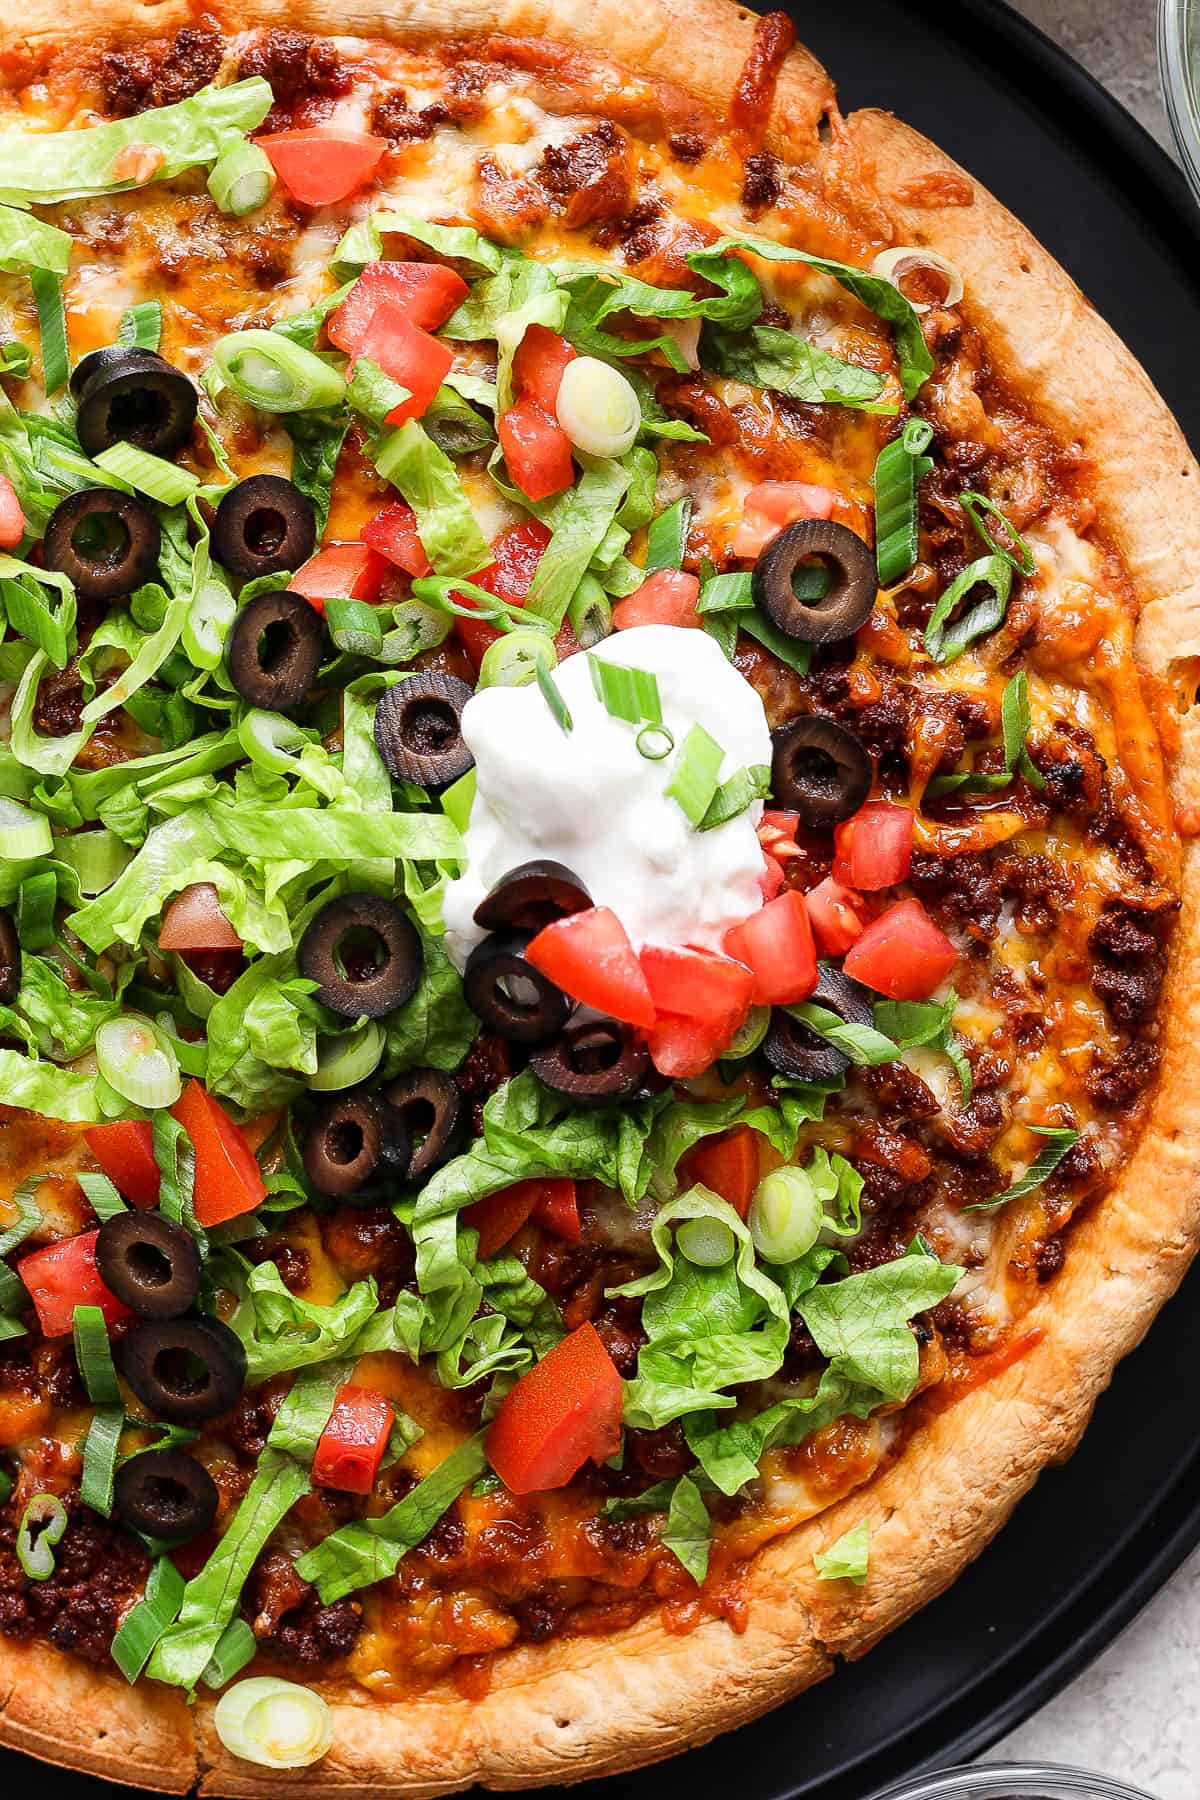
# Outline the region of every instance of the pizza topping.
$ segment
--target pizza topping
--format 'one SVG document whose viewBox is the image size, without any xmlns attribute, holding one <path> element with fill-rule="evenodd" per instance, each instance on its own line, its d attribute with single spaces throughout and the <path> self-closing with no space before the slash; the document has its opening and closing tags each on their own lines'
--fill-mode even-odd
<svg viewBox="0 0 1200 1800">
<path fill-rule="evenodd" d="M 314 130 L 297 130 L 263 136 L 256 141 L 293 198 L 312 207 L 329 206 L 345 199 L 369 183 L 388 147 L 386 140 L 364 133 L 340 131 L 326 127 Z"/>
<path fill-rule="evenodd" d="M 788 635 L 812 643 L 832 643 L 850 637 L 861 627 L 875 603 L 876 587 L 874 562 L 861 538 L 833 520 L 806 518 L 786 527 L 773 537 L 756 562 L 753 579 L 755 597 L 773 623 Z M 815 585 L 819 591 L 809 592 L 809 570 L 826 570 L 828 579 Z M 806 583 L 803 598 L 797 584 L 797 576 Z"/>
<path fill-rule="evenodd" d="M 961 302 L 964 292 L 963 278 L 956 265 L 936 252 L 914 246 L 893 246 L 881 252 L 872 263 L 872 270 L 897 287 L 918 314 L 935 308 L 953 308 Z"/>
<path fill-rule="evenodd" d="M 388 690 L 375 712 L 374 736 L 379 755 L 393 777 L 435 790 L 445 788 L 465 775 L 475 760 L 464 730 L 464 712 L 471 699 L 471 689 L 459 678 L 439 673 L 418 674 Z"/>
<path fill-rule="evenodd" d="M 448 1158 L 454 1145 L 461 1119 L 462 1103 L 459 1088 L 449 1076 L 436 1069 L 426 1068 L 405 1073 L 382 1089 L 382 1097 L 386 1105 L 398 1116 L 412 1146 L 411 1154 L 403 1173 L 409 1181 L 423 1181 Z"/>
<path fill-rule="evenodd" d="M 141 1216 L 137 1213 L 121 1212 L 101 1224 L 95 1250 L 97 1269 L 108 1288 L 136 1312 L 147 1318 L 175 1318 L 188 1310 L 195 1302 L 200 1291 L 201 1260 L 194 1236 L 182 1226 L 157 1213 Z"/>
<path fill-rule="evenodd" d="M 302 706 L 316 678 L 321 659 L 324 637 L 319 612 L 305 599 L 287 590 L 261 593 L 239 609 L 227 634 L 226 655 L 229 678 L 239 696 L 252 706 L 287 714 Z"/>
<path fill-rule="evenodd" d="M 212 525 L 212 552 L 240 583 L 301 567 L 312 553 L 317 535 L 312 500 L 291 481 L 272 475 L 255 475 L 230 487 L 221 500 Z"/>
<path fill-rule="evenodd" d="M 241 1392 L 246 1372 L 246 1352 L 238 1336 L 216 1317 L 152 1321 L 135 1324 L 119 1343 L 117 1354 L 121 1372 L 128 1385 L 153 1415 L 169 1424 L 198 1425 L 229 1410 Z"/>
<path fill-rule="evenodd" d="M 486 1027 L 509 1041 L 532 1045 L 546 1042 L 562 1028 L 572 1008 L 565 994 L 525 955 L 532 936 L 523 932 L 492 932 L 473 948 L 463 971 L 464 997 Z"/>
<path fill-rule="evenodd" d="M 106 1326 L 110 1326 L 130 1317 L 130 1309 L 105 1286 L 96 1264 L 97 1231 L 89 1231 L 25 1255 L 17 1264 L 20 1277 L 35 1306 L 41 1331 L 46 1338 L 65 1336 L 71 1332 L 76 1308 L 82 1306 L 99 1308 Z"/>
<path fill-rule="evenodd" d="M 558 385 L 556 415 L 559 423 L 576 448 L 595 456 L 620 457 L 632 448 L 642 424 L 637 396 L 629 381 L 617 370 L 593 357 L 577 357 L 567 363 Z"/>
<path fill-rule="evenodd" d="M 220 1499 L 215 1481 L 199 1461 L 178 1451 L 150 1449 L 125 1461 L 118 1470 L 113 1489 L 113 1507 L 118 1517 L 133 1529 L 153 1539 L 181 1543 L 210 1529 L 217 1515 Z"/>
<path fill-rule="evenodd" d="M 108 487 L 81 489 L 58 503 L 46 524 L 42 550 L 47 567 L 65 575 L 86 600 L 104 601 L 124 597 L 149 580 L 156 568 L 160 549 L 160 528 L 153 514 L 139 500 Z"/>
<path fill-rule="evenodd" d="M 333 1197 L 357 1195 L 372 1198 L 381 1175 L 404 1173 L 411 1163 L 411 1144 L 401 1116 L 395 1118 L 388 1107 L 369 1096 L 357 1093 L 329 1102 L 317 1115 L 308 1129 L 304 1145 L 304 1170 L 317 1192 Z"/>
<path fill-rule="evenodd" d="M 314 983 L 315 995 L 328 1010 L 350 1019 L 383 1017 L 405 1003 L 417 991 L 422 971 L 421 941 L 409 917 L 394 903 L 369 893 L 344 894 L 320 909 L 307 925 L 298 943 L 297 962 L 303 976 Z"/>
<path fill-rule="evenodd" d="M 795 811 L 807 827 L 817 829 L 829 827 L 857 812 L 869 795 L 873 777 L 872 763 L 860 741 L 849 730 L 833 721 L 810 715 L 797 719 L 772 734 L 771 788 L 774 798 Z"/>
<path fill-rule="evenodd" d="M 209 171 L 207 185 L 214 202 L 223 214 L 240 218 L 256 211 L 267 203 L 274 186 L 275 176 L 272 161 L 260 143 L 247 141 L 232 145 L 222 153 Z"/>
<path fill-rule="evenodd" d="M 620 1100 L 632 1094 L 642 1082 L 649 1061 L 647 1048 L 628 1026 L 614 1018 L 594 1015 L 569 1021 L 551 1046 L 533 1052 L 529 1066 L 544 1086 L 581 1104 Z"/>
<path fill-rule="evenodd" d="M 191 381 L 156 352 L 138 347 L 115 347 L 94 352 L 79 363 L 71 377 L 70 387 L 78 402 L 76 429 L 81 446 L 91 456 L 124 442 L 155 456 L 168 456 L 190 440 L 198 402 L 196 390 Z"/>
<path fill-rule="evenodd" d="M 214 1727 L 223 1746 L 236 1758 L 274 1769 L 303 1768 L 320 1760 L 330 1749 L 333 1739 L 333 1717 L 329 1704 L 311 1689 L 274 1677 L 255 1677 L 235 1683 L 220 1697 L 214 1715 Z"/>
</svg>

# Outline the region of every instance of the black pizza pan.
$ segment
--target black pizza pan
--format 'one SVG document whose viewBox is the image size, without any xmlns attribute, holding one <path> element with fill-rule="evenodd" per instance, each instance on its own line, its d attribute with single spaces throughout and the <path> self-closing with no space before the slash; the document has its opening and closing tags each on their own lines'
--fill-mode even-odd
<svg viewBox="0 0 1200 1800">
<path fill-rule="evenodd" d="M 751 1726 L 650 1770 L 588 1786 L 593 1800 L 681 1800 L 736 1795 L 738 1800 L 864 1800 L 890 1780 L 978 1755 L 1055 1694 L 1118 1634 L 1200 1540 L 1200 1447 L 1175 1403 L 1181 1372 L 1200 1366 L 1200 1273 L 1194 1273 L 1117 1375 L 1072 1461 L 1044 1474 L 995 1541 L 950 1590 L 863 1659 Z M 1141 128 L 1084 71 L 999 0 L 812 0 L 793 8 L 800 34 L 835 76 L 843 109 L 882 105 L 924 132 L 977 176 L 1031 228 L 1136 353 L 1200 451 L 1200 224 L 1181 174 Z M 115 1800 L 130 1790 L 34 1764 L 12 1752 L 0 1752 L 0 1773 L 14 1793 L 34 1783 L 61 1800 L 94 1800 L 103 1786 Z"/>
</svg>

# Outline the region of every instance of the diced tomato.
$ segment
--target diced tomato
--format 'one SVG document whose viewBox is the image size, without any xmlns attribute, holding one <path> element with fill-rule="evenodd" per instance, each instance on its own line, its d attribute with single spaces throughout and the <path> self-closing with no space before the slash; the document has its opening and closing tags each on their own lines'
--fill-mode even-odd
<svg viewBox="0 0 1200 1800">
<path fill-rule="evenodd" d="M 256 1160 L 241 1129 L 195 1078 L 191 1079 L 170 1111 L 189 1135 L 195 1151 L 194 1203 L 197 1222 L 207 1228 L 251 1211 L 265 1198 L 266 1188 Z"/>
<path fill-rule="evenodd" d="M 468 293 L 467 284 L 452 270 L 442 265 L 381 260 L 366 264 L 344 301 L 328 319 L 326 329 L 329 341 L 352 356 L 358 353 L 360 341 L 376 308 L 386 299 L 400 305 L 413 325 L 431 331 L 442 325 Z"/>
<path fill-rule="evenodd" d="M 914 825 L 912 809 L 882 801 L 871 801 L 835 828 L 834 878 L 845 885 L 866 892 L 874 892 L 897 884 L 907 877 L 911 861 Z"/>
<path fill-rule="evenodd" d="M 683 1164 L 685 1182 L 702 1184 L 725 1199 L 741 1217 L 745 1218 L 760 1177 L 758 1136 L 749 1126 L 740 1125 L 730 1131 L 702 1141 L 687 1152 Z"/>
<path fill-rule="evenodd" d="M 696 1078 L 712 1067 L 729 1041 L 729 1036 L 714 1031 L 707 1021 L 663 1014 L 646 1033 L 646 1043 L 652 1062 L 659 1073 L 672 1079 L 685 1080 Z"/>
<path fill-rule="evenodd" d="M 242 941 L 222 911 L 216 887 L 210 883 L 195 883 L 181 891 L 165 911 L 158 936 L 159 948 L 165 951 L 242 950 Z"/>
<path fill-rule="evenodd" d="M 695 610 L 700 590 L 699 580 L 696 576 L 685 571 L 667 569 L 654 572 L 632 594 L 618 602 L 613 609 L 613 626 L 616 631 L 645 625 L 660 624 L 682 627 L 700 627 L 701 622 Z"/>
<path fill-rule="evenodd" d="M 656 1014 L 648 983 L 626 932 L 615 914 L 608 907 L 592 907 L 553 922 L 534 937 L 525 950 L 526 959 L 572 998 L 620 1020 L 644 1027 L 653 1026 Z"/>
<path fill-rule="evenodd" d="M 26 532 L 27 527 L 20 502 L 13 484 L 7 476 L 0 475 L 0 549 L 12 550 L 20 543 Z"/>
<path fill-rule="evenodd" d="M 764 850 L 763 855 L 763 870 L 759 878 L 760 889 L 764 904 L 776 898 L 783 889 L 785 882 L 785 873 L 780 864 Z"/>
<path fill-rule="evenodd" d="M 334 204 L 362 188 L 370 180 L 388 148 L 386 139 L 359 132 L 317 128 L 270 134 L 256 139 L 292 197 L 307 205 L 316 207 Z"/>
<path fill-rule="evenodd" d="M 310 600 L 317 611 L 323 613 L 325 601 L 332 598 L 346 598 L 372 602 L 378 599 L 383 580 L 387 572 L 387 563 L 365 542 L 335 542 L 323 548 L 288 579 L 289 590 Z"/>
<path fill-rule="evenodd" d="M 536 323 L 528 326 L 514 356 L 512 368 L 514 389 L 518 396 L 532 400 L 552 419 L 556 418 L 556 401 L 564 370 L 577 354 L 573 347 L 557 333 Z"/>
<path fill-rule="evenodd" d="M 64 1336 L 72 1331 L 74 1307 L 81 1305 L 99 1306 L 107 1327 L 133 1315 L 131 1309 L 110 1292 L 100 1277 L 96 1264 L 95 1251 L 98 1228 L 31 1253 L 18 1261 L 17 1270 L 34 1303 L 43 1335 L 49 1338 Z"/>
<path fill-rule="evenodd" d="M 601 1464 L 619 1449 L 622 1396 L 620 1377 L 594 1326 L 587 1322 L 569 1334 L 520 1379 L 501 1402 L 485 1443 L 489 1461 L 509 1491 L 517 1495 L 564 1486 L 588 1459 Z"/>
<path fill-rule="evenodd" d="M 929 998 L 958 961 L 955 946 L 942 930 L 930 919 L 919 899 L 911 898 L 897 902 L 866 928 L 847 954 L 843 965 L 846 974 L 894 1000 L 911 1001 Z"/>
<path fill-rule="evenodd" d="M 432 567 L 418 534 L 415 514 L 411 506 L 401 499 L 388 504 L 362 526 L 362 541 L 379 555 L 414 578 L 430 575 Z"/>
<path fill-rule="evenodd" d="M 516 1235 L 527 1222 L 541 1196 L 544 1183 L 534 1177 L 511 1185 L 464 1208 L 460 1216 L 464 1224 L 477 1230 L 479 1234 L 477 1255 L 481 1259 L 490 1258 Z"/>
<path fill-rule="evenodd" d="M 581 1240 L 581 1224 L 578 1207 L 576 1184 L 573 1178 L 545 1178 L 538 1184 L 542 1191 L 535 1204 L 533 1218 L 555 1235 L 568 1242 L 577 1243 Z"/>
<path fill-rule="evenodd" d="M 793 889 L 783 893 L 725 934 L 724 946 L 728 954 L 752 969 L 755 979 L 754 1002 L 760 1004 L 794 1005 L 812 993 L 817 983 L 817 961 L 809 919 L 803 895 Z"/>
<path fill-rule="evenodd" d="M 495 562 L 472 578 L 474 583 L 512 606 L 523 605 L 542 554 L 550 540 L 550 530 L 539 521 L 531 520 L 508 528 L 498 537 L 492 547 Z M 501 634 L 495 627 L 482 620 L 477 622 L 459 617 L 456 621 L 456 629 L 466 651 L 477 671 L 487 649 Z M 458 595 L 460 602 L 469 607 L 475 604 L 468 596 Z"/>
<path fill-rule="evenodd" d="M 766 852 L 782 862 L 801 853 L 796 837 L 800 822 L 798 813 L 784 810 L 768 809 L 763 812 L 757 830 L 760 843 Z"/>
<path fill-rule="evenodd" d="M 864 926 L 863 902 L 860 893 L 829 876 L 804 896 L 816 946 L 821 954 L 828 957 L 841 957 L 862 934 Z"/>
<path fill-rule="evenodd" d="M 318 1441 L 312 1464 L 313 1483 L 364 1496 L 371 1492 L 387 1445 L 394 1418 L 393 1407 L 384 1395 L 373 1389 L 346 1382 L 338 1388 L 330 1417 Z"/>
<path fill-rule="evenodd" d="M 656 1012 L 700 1020 L 716 1038 L 728 1042 L 743 1022 L 753 1001 L 754 977 L 749 969 L 726 956 L 704 949 L 650 944 L 644 947 L 639 958 Z"/>
<path fill-rule="evenodd" d="M 408 390 L 410 397 L 394 406 L 386 415 L 385 422 L 392 426 L 423 416 L 454 362 L 451 347 L 413 323 L 401 303 L 384 299 L 376 306 L 359 338 L 354 360 L 367 357 L 389 376 Z"/>
<path fill-rule="evenodd" d="M 153 1152 L 153 1136 L 151 1122 L 144 1120 L 120 1120 L 85 1128 L 84 1137 L 92 1156 L 125 1199 L 138 1209 L 149 1210 L 156 1206 L 159 1198 L 160 1174 Z"/>
<path fill-rule="evenodd" d="M 514 483 L 530 501 L 541 501 L 569 486 L 573 478 L 572 450 L 570 440 L 561 426 L 532 399 L 522 398 L 501 415 L 497 428 L 506 466 Z"/>
<path fill-rule="evenodd" d="M 737 528 L 732 543 L 733 554 L 738 558 L 754 559 L 783 528 L 799 519 L 809 518 L 826 519 L 831 517 L 837 497 L 835 491 L 825 486 L 793 481 L 768 481 L 755 486 L 744 496 L 742 521 Z"/>
</svg>

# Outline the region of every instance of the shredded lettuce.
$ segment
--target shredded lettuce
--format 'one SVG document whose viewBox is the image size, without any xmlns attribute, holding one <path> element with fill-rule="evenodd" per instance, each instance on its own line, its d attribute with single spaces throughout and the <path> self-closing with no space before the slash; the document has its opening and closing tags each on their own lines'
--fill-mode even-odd
<svg viewBox="0 0 1200 1800">
<path fill-rule="evenodd" d="M 50 224 L 9 206 L 0 206 L 0 269 L 10 273 L 22 273 L 35 268 L 59 275 L 65 275 L 68 269 L 72 240 L 69 234 Z"/>
<path fill-rule="evenodd" d="M 244 1298 L 232 1322 L 247 1351 L 247 1377 L 254 1383 L 291 1369 L 306 1367 L 350 1354 L 355 1338 L 378 1311 L 378 1294 L 373 1278 L 355 1283 L 332 1304 L 322 1305 L 294 1296 L 283 1282 L 274 1263 L 265 1262 L 254 1267 L 247 1279 Z"/>
<path fill-rule="evenodd" d="M 556 630 L 560 626 L 581 579 L 615 520 L 630 484 L 633 471 L 623 463 L 607 459 L 590 460 L 578 484 L 566 494 L 553 520 L 551 539 L 541 557 L 523 610 L 550 622 Z"/>
<path fill-rule="evenodd" d="M 848 1580 L 861 1587 L 866 1583 L 869 1567 L 870 1533 L 869 1521 L 864 1519 L 841 1535 L 828 1549 L 815 1552 L 812 1559 L 819 1580 Z"/>
<path fill-rule="evenodd" d="M 774 390 L 808 404 L 835 402 L 861 410 L 895 412 L 896 407 L 877 404 L 885 382 L 876 372 L 850 364 L 789 331 L 756 325 L 740 335 L 709 328 L 702 336 L 700 350 L 702 366 L 720 375 L 744 383 Z"/>
<path fill-rule="evenodd" d="M 661 1540 L 698 1584 L 702 1583 L 707 1573 L 712 1533 L 712 1522 L 699 1487 L 689 1475 L 683 1475 L 674 1483 Z"/>
<path fill-rule="evenodd" d="M 0 1104 L 22 1108 L 49 1118 L 78 1123 L 98 1123 L 111 1116 L 101 1104 L 96 1077 L 79 1073 L 33 1058 L 13 1049 L 0 1048 Z"/>
<path fill-rule="evenodd" d="M 371 454 L 379 475 L 396 486 L 416 514 L 418 536 L 437 574 L 468 576 L 492 562 L 492 552 L 478 524 L 452 461 L 412 419 L 380 440 Z"/>
</svg>

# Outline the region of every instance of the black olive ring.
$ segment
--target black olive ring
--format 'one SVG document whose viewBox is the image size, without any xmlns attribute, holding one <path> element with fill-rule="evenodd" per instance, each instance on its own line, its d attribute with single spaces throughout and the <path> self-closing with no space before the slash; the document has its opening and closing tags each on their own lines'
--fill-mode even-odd
<svg viewBox="0 0 1200 1800">
<path fill-rule="evenodd" d="M 407 1179 L 412 1161 L 412 1142 L 402 1115 L 374 1096 L 361 1093 L 340 1096 L 323 1107 L 308 1129 L 303 1152 L 304 1169 L 310 1182 L 321 1193 L 334 1198 L 375 1199 L 369 1185 L 380 1175 L 389 1173 L 398 1181 Z"/>
<path fill-rule="evenodd" d="M 851 1060 L 838 1048 L 812 1031 L 785 1009 L 776 1008 L 762 1048 L 765 1059 L 777 1073 L 802 1081 L 833 1081 L 849 1069 Z M 843 1022 L 870 1025 L 873 1021 L 873 1002 L 868 990 L 838 969 L 822 964 L 816 989 L 810 997 L 813 1003 L 835 1013 Z"/>
<path fill-rule="evenodd" d="M 105 1221 L 99 1229 L 95 1249 L 96 1265 L 107 1288 L 145 1318 L 163 1319 L 180 1317 L 196 1302 L 201 1286 L 201 1259 L 196 1239 L 188 1229 L 157 1212 L 123 1212 Z"/>
<path fill-rule="evenodd" d="M 212 553 L 237 580 L 244 582 L 269 574 L 295 570 L 310 558 L 316 542 L 316 518 L 312 502 L 292 481 L 276 475 L 257 475 L 240 482 L 226 493 L 218 506 L 211 532 Z"/>
<path fill-rule="evenodd" d="M 525 960 L 524 952 L 532 936 L 526 932 L 492 932 L 472 950 L 463 975 L 464 998 L 487 1027 L 511 1042 L 533 1045 L 546 1042 L 562 1029 L 575 1005 L 548 977 Z"/>
<path fill-rule="evenodd" d="M 592 907 L 591 895 L 575 875 L 562 864 L 552 860 L 531 860 L 507 872 L 496 882 L 474 913 L 475 922 L 490 931 L 514 931 L 534 934 L 561 918 Z"/>
<path fill-rule="evenodd" d="M 762 550 L 752 575 L 753 599 L 784 634 L 809 643 L 824 644 L 850 638 L 870 615 L 877 595 L 876 567 L 873 552 L 854 532 L 832 520 L 804 519 L 787 526 Z M 822 598 L 809 602 L 798 599 L 792 582 L 801 563 L 814 557 L 832 569 L 832 583 Z"/>
<path fill-rule="evenodd" d="M 638 1042 L 629 1026 L 611 1018 L 594 1016 L 570 1022 L 554 1042 L 531 1057 L 530 1068 L 544 1085 L 581 1103 L 600 1103 L 626 1097 L 635 1090 L 647 1070 L 649 1059 L 646 1047 Z"/>
<path fill-rule="evenodd" d="M 435 1069 L 420 1069 L 405 1073 L 381 1090 L 381 1098 L 402 1123 L 412 1147 L 405 1175 L 408 1181 L 423 1181 L 450 1156 L 462 1111 L 462 1097 L 456 1084 L 449 1075 Z"/>
<path fill-rule="evenodd" d="M 471 688 L 459 678 L 435 672 L 420 672 L 395 683 L 382 697 L 375 712 L 374 735 L 378 752 L 393 778 L 433 790 L 442 789 L 466 773 L 475 761 L 462 735 L 461 720 L 464 707 L 473 694 Z"/>
<path fill-rule="evenodd" d="M 117 1471 L 113 1488 L 113 1510 L 130 1527 L 152 1538 L 177 1541 L 194 1537 L 207 1530 L 215 1521 L 220 1498 L 213 1478 L 202 1464 L 180 1451 L 150 1450 L 129 1457 Z"/>
<path fill-rule="evenodd" d="M 121 1371 L 134 1393 L 156 1417 L 168 1423 L 201 1424 L 233 1407 L 242 1389 L 246 1371 L 246 1351 L 240 1339 L 227 1325 L 213 1317 L 140 1322 L 132 1327 L 115 1350 Z"/>
<path fill-rule="evenodd" d="M 75 429 L 82 447 L 91 457 L 123 440 L 153 455 L 168 456 L 189 440 L 197 411 L 198 393 L 188 377 L 155 352 L 124 346 L 109 346 L 85 356 L 71 375 L 71 390 L 79 402 Z"/>
<path fill-rule="evenodd" d="M 368 893 L 346 894 L 324 906 L 307 925 L 298 947 L 298 964 L 302 976 L 317 983 L 316 998 L 332 1011 L 346 1018 L 380 1017 L 403 1005 L 416 991 L 424 965 L 420 938 L 410 919 L 395 902 Z"/>
<path fill-rule="evenodd" d="M 325 641 L 321 617 L 307 600 L 286 590 L 260 594 L 237 611 L 226 642 L 226 657 L 230 678 L 239 694 L 253 706 L 281 712 L 291 711 L 303 703 L 316 677 Z"/>
<path fill-rule="evenodd" d="M 125 597 L 151 578 L 157 566 L 161 542 L 159 522 L 143 502 L 116 489 L 105 487 L 79 490 L 65 497 L 49 517 L 43 539 L 43 559 L 46 566 L 68 576 L 83 599 L 101 601 Z"/>
<path fill-rule="evenodd" d="M 804 825 L 813 829 L 828 828 L 853 815 L 868 797 L 873 779 L 872 761 L 859 739 L 850 730 L 826 718 L 806 714 L 772 733 L 771 791 L 776 805 L 798 812 Z"/>
</svg>

